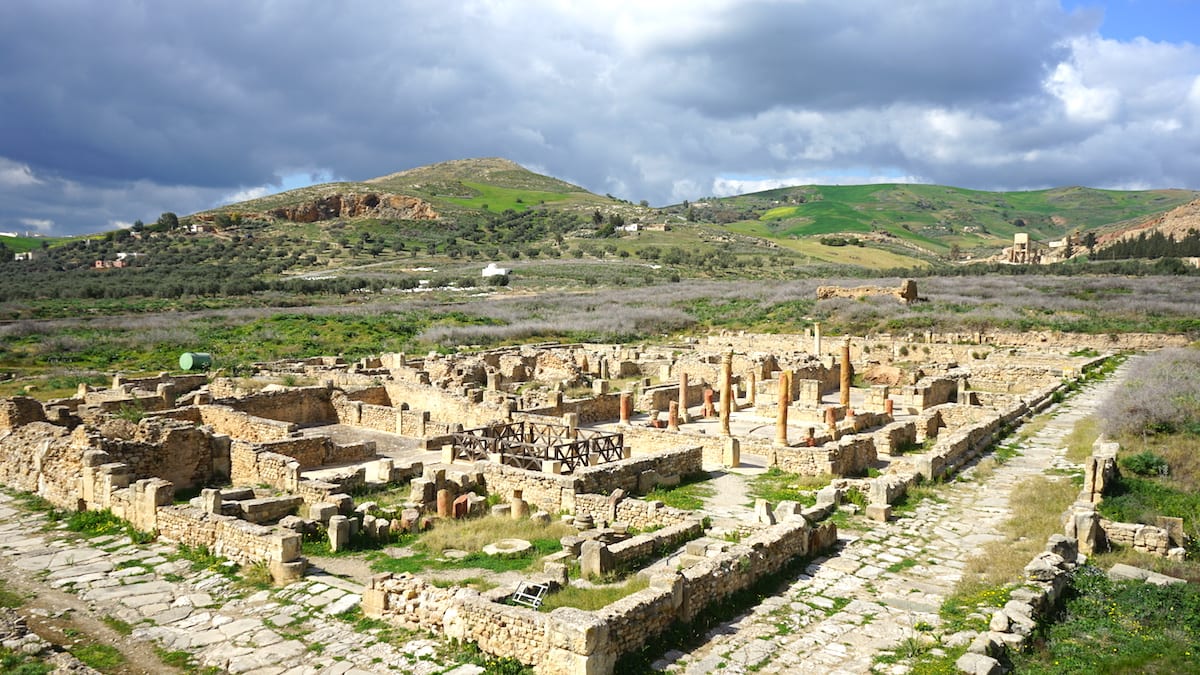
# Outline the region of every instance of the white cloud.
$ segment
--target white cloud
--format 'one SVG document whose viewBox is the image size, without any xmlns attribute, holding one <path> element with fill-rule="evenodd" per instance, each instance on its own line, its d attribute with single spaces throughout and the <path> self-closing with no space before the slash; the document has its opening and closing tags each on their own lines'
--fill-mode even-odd
<svg viewBox="0 0 1200 675">
<path fill-rule="evenodd" d="M 49 219 L 23 218 L 18 221 L 24 226 L 38 230 L 42 232 L 49 232 L 54 226 L 54 221 Z"/>
<path fill-rule="evenodd" d="M 26 164 L 16 162 L 0 157 L 0 186 L 17 187 L 36 185 L 42 182 L 33 174 L 32 169 Z"/>
<path fill-rule="evenodd" d="M 1060 63 L 1046 83 L 1046 89 L 1062 102 L 1066 115 L 1072 120 L 1087 123 L 1102 123 L 1111 120 L 1116 114 L 1120 101 L 1119 93 L 1111 87 L 1090 87 L 1084 84 L 1080 72 L 1072 64 Z"/>
<path fill-rule="evenodd" d="M 274 193 L 278 191 L 278 186 L 256 186 L 258 187 L 247 188 L 224 195 L 219 200 L 220 204 L 235 203 L 260 198 Z"/>
<path fill-rule="evenodd" d="M 785 187 L 811 185 L 862 185 L 886 183 L 928 183 L 916 176 L 879 174 L 865 175 L 844 174 L 840 175 L 823 175 L 798 175 L 774 178 L 745 179 L 722 177 L 715 178 L 712 185 L 712 195 L 722 197 L 763 191 Z"/>
</svg>

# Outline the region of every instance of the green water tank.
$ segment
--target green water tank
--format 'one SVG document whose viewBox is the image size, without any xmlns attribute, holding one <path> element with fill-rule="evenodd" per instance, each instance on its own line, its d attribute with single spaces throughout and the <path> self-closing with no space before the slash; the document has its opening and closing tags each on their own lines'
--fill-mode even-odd
<svg viewBox="0 0 1200 675">
<path fill-rule="evenodd" d="M 212 358 L 211 354 L 205 353 L 184 352 L 179 359 L 179 365 L 181 369 L 185 371 L 202 370 L 208 370 L 211 366 L 212 362 Z"/>
</svg>

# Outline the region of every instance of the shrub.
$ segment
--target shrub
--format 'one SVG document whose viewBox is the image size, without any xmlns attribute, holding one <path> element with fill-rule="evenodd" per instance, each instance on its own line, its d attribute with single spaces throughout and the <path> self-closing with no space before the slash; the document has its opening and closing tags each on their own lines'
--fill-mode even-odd
<svg viewBox="0 0 1200 675">
<path fill-rule="evenodd" d="M 1167 475 L 1170 470 L 1165 459 L 1148 450 L 1137 454 L 1123 457 L 1118 461 L 1121 467 L 1135 474 L 1142 476 Z"/>
</svg>

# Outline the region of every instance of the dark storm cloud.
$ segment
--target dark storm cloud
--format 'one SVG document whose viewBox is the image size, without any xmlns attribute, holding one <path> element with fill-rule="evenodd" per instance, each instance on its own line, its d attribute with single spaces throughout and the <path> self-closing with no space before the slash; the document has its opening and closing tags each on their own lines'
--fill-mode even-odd
<svg viewBox="0 0 1200 675">
<path fill-rule="evenodd" d="M 681 77 L 663 80 L 670 97 L 684 105 L 693 105 L 721 116 L 742 114 L 779 106 L 826 110 L 907 102 L 941 105 L 966 105 L 1004 102 L 1038 93 L 1043 78 L 1066 53 L 1063 38 L 1081 27 L 1051 2 L 962 2 L 958 0 L 918 3 L 869 0 L 814 0 L 807 2 L 757 1 L 730 5 L 697 35 L 670 36 L 651 54 L 681 65 Z"/>
<path fill-rule="evenodd" d="M 726 1 L 632 3 L 482 0 L 436 6 L 421 2 L 102 2 L 13 1 L 0 6 L 0 231 L 37 226 L 58 233 L 98 230 L 170 210 L 186 214 L 232 198 L 278 189 L 284 176 L 313 173 L 356 181 L 439 160 L 501 155 L 602 193 L 661 204 L 751 185 L 753 180 L 913 179 L 987 188 L 1085 183 L 1098 186 L 1181 185 L 1194 180 L 1200 140 L 1200 63 L 1195 46 L 1106 41 L 1091 33 L 1100 15 L 1067 14 L 1054 2 Z"/>
</svg>

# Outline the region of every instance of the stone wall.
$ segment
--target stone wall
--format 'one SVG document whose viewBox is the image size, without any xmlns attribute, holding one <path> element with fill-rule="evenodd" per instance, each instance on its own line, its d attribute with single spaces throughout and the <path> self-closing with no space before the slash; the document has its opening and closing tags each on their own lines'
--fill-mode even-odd
<svg viewBox="0 0 1200 675">
<path fill-rule="evenodd" d="M 432 420 L 450 424 L 461 424 L 466 428 L 482 426 L 493 421 L 507 419 L 510 413 L 506 407 L 498 404 L 473 400 L 464 394 L 441 389 L 417 382 L 392 380 L 385 384 L 390 398 L 393 402 L 402 401 L 408 404 L 411 409 L 428 411 Z"/>
<path fill-rule="evenodd" d="M 470 589 L 439 589 L 411 575 L 377 575 L 364 593 L 363 610 L 366 616 L 380 618 L 410 629 L 429 630 L 456 639 L 476 642 L 483 651 L 499 657 L 511 657 L 533 666 L 542 675 L 605 675 L 613 672 L 618 658 L 640 648 L 649 640 L 678 624 L 693 621 L 700 613 L 763 578 L 776 574 L 794 560 L 823 551 L 836 542 L 836 528 L 829 522 L 814 529 L 801 517 L 762 529 L 715 558 L 707 558 L 682 571 L 653 577 L 650 587 L 593 612 L 561 607 L 548 613 L 496 603 Z"/>
<path fill-rule="evenodd" d="M 877 454 L 882 455 L 893 455 L 898 450 L 915 444 L 917 439 L 917 425 L 912 421 L 899 421 L 887 425 L 873 434 L 874 443 Z"/>
<path fill-rule="evenodd" d="M 234 441 L 231 445 L 230 453 L 231 463 L 231 483 L 235 486 L 249 486 L 266 485 L 276 489 L 292 492 L 297 490 L 300 480 L 300 464 L 294 458 L 265 450 L 259 445 L 242 441 Z"/>
<path fill-rule="evenodd" d="M 812 476 L 823 475 L 843 476 L 856 474 L 873 465 L 877 458 L 874 435 L 852 435 L 814 447 L 771 447 L 771 465 L 786 472 Z"/>
<path fill-rule="evenodd" d="M 619 522 L 640 530 L 668 527 L 690 522 L 698 518 L 698 514 L 693 512 L 666 506 L 658 501 L 630 498 L 618 499 L 614 507 L 611 495 L 578 493 L 574 495 L 574 515 L 579 516 L 590 515 L 597 524 Z"/>
<path fill-rule="evenodd" d="M 693 517 L 693 519 L 664 527 L 655 531 L 631 537 L 626 540 L 607 545 L 608 550 L 615 564 L 619 567 L 628 566 L 649 558 L 657 552 L 674 550 L 687 542 L 702 536 L 704 532 L 700 517 Z"/>
<path fill-rule="evenodd" d="M 35 422 L 42 422 L 47 419 L 42 405 L 38 400 L 24 396 L 17 396 L 0 401 L 0 429 L 11 429 Z"/>
<path fill-rule="evenodd" d="M 337 418 L 331 402 L 331 389 L 327 387 L 301 387 L 272 391 L 261 391 L 239 398 L 222 400 L 221 403 L 252 416 L 300 425 L 323 424 L 330 423 Z"/>
<path fill-rule="evenodd" d="M 323 466 L 366 461 L 377 457 L 376 447 L 373 441 L 348 444 L 337 444 L 327 437 L 321 436 L 289 438 L 264 442 L 257 444 L 261 450 L 286 456 L 298 461 L 301 470 L 307 470 Z"/>
<path fill-rule="evenodd" d="M 133 438 L 111 438 L 92 433 L 89 446 L 107 452 L 113 461 L 127 464 L 134 479 L 157 477 L 167 480 L 178 488 L 189 488 L 207 484 L 218 478 L 223 479 L 229 475 L 229 454 L 230 440 L 227 436 L 215 435 L 204 429 L 185 422 L 148 418 L 141 421 Z"/>
<path fill-rule="evenodd" d="M 487 491 L 507 497 L 519 490 L 525 500 L 552 514 L 565 511 L 575 513 L 577 508 L 576 496 L 585 493 L 607 495 L 618 489 L 637 494 L 642 474 L 652 470 L 662 477 L 688 475 L 702 471 L 700 448 L 675 448 L 659 453 L 606 463 L 593 467 L 583 467 L 570 476 L 522 469 L 488 461 L 477 462 L 474 466 L 475 471 L 482 474 Z"/>
<path fill-rule="evenodd" d="M 251 564 L 259 562 L 292 563 L 300 560 L 301 539 L 299 535 L 289 530 L 250 523 L 235 517 L 209 513 L 192 506 L 168 506 L 157 509 L 157 531 L 162 539 L 193 547 L 204 546 L 214 553 L 242 564 Z"/>
<path fill-rule="evenodd" d="M 0 432 L 0 483 L 15 489 L 37 494 L 59 507 L 74 508 L 79 497 L 79 483 L 82 455 L 87 446 L 87 436 L 81 434 L 77 440 L 67 428 L 43 422 L 31 422 L 7 432 Z"/>
<path fill-rule="evenodd" d="M 201 423 L 211 427 L 217 433 L 226 435 L 236 439 L 252 442 L 262 442 L 287 438 L 299 428 L 293 423 L 260 417 L 222 405 L 200 405 L 199 410 Z"/>
</svg>

